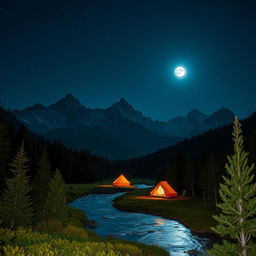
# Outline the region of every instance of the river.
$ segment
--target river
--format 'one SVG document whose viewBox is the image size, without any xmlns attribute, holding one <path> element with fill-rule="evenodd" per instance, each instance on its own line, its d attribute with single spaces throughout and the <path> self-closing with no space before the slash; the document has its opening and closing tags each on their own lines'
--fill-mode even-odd
<svg viewBox="0 0 256 256">
<path fill-rule="evenodd" d="M 117 209 L 113 207 L 112 202 L 114 198 L 123 194 L 124 193 L 118 193 L 116 194 L 93 194 L 77 199 L 68 205 L 79 209 L 85 211 L 89 219 L 96 220 L 99 225 L 94 231 L 98 234 L 102 236 L 114 235 L 114 236 L 122 239 L 140 242 L 147 244 L 155 244 L 165 248 L 170 252 L 171 256 L 186 256 L 190 255 L 185 251 L 192 250 L 203 252 L 205 247 L 209 242 L 209 240 L 192 235 L 189 229 L 178 222 L 160 217 L 146 214 L 125 212 Z"/>
</svg>

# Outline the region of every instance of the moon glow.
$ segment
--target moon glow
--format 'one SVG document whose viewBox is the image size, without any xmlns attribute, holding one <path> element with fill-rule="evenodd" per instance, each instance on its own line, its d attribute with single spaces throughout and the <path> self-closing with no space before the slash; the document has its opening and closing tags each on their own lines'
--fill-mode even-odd
<svg viewBox="0 0 256 256">
<path fill-rule="evenodd" d="M 181 78 L 185 76 L 186 72 L 185 68 L 181 66 L 179 66 L 175 68 L 174 73 L 176 77 Z"/>
</svg>

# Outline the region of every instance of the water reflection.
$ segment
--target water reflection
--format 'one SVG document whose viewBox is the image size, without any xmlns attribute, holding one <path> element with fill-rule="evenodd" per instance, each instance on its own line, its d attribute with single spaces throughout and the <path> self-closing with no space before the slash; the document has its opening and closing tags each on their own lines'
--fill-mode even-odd
<svg viewBox="0 0 256 256">
<path fill-rule="evenodd" d="M 70 205 L 85 211 L 89 219 L 93 219 L 97 221 L 99 225 L 95 230 L 95 232 L 102 236 L 113 235 L 120 238 L 150 244 L 155 244 L 163 247 L 169 250 L 172 256 L 188 256 L 186 251 L 194 249 L 204 253 L 204 248 L 208 241 L 207 239 L 199 238 L 191 234 L 190 230 L 185 227 L 181 224 L 179 222 L 145 214 L 124 212 L 118 210 L 112 206 L 112 200 L 117 196 L 124 193 L 120 193 L 118 194 L 111 194 L 91 195 L 80 198 L 71 203 Z"/>
<path fill-rule="evenodd" d="M 165 219 L 160 218 L 156 218 L 155 221 L 156 224 L 159 225 L 164 225 L 165 223 Z"/>
</svg>

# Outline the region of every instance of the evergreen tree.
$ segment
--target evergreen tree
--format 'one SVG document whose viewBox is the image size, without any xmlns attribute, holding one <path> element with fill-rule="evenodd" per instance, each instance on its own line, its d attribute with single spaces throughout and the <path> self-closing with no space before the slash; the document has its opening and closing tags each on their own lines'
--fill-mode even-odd
<svg viewBox="0 0 256 256">
<path fill-rule="evenodd" d="M 46 199 L 44 205 L 43 212 L 43 216 L 44 220 L 54 220 L 65 221 L 67 218 L 68 212 L 67 214 L 66 198 L 66 194 L 65 183 L 61 174 L 59 170 L 57 168 L 50 182 L 49 187 L 49 191 Z"/>
<path fill-rule="evenodd" d="M 218 221 L 218 225 L 213 230 L 222 236 L 228 237 L 234 240 L 234 243 L 224 240 L 222 245 L 214 245 L 213 249 L 209 250 L 209 255 L 214 256 L 232 256 L 236 255 L 241 256 L 255 256 L 255 246 L 252 241 L 252 237 L 256 237 L 256 185 L 253 181 L 254 177 L 252 173 L 254 166 L 248 164 L 248 153 L 243 150 L 243 139 L 241 125 L 236 117 L 235 119 L 233 128 L 234 154 L 228 157 L 228 161 L 225 166 L 228 175 L 224 176 L 223 175 L 224 183 L 220 185 L 220 190 L 219 190 L 221 201 L 217 206 L 221 209 L 221 214 L 213 217 Z"/>
<path fill-rule="evenodd" d="M 195 195 L 194 183 L 195 177 L 195 170 L 193 162 L 189 157 L 185 157 L 187 158 L 184 158 L 184 166 L 183 181 L 185 188 L 186 191 L 189 190 L 191 194 L 192 197 L 196 196 Z"/>
<path fill-rule="evenodd" d="M 201 187 L 204 200 L 206 206 L 212 206 L 216 207 L 217 201 L 217 197 L 216 178 L 216 172 L 215 167 L 214 156 L 212 153 L 209 159 L 208 157 L 203 163 L 201 170 L 200 179 L 201 177 Z"/>
<path fill-rule="evenodd" d="M 45 148 L 39 160 L 36 175 L 33 184 L 33 197 L 34 205 L 36 216 L 36 220 L 41 220 L 42 216 L 42 209 L 49 189 L 49 185 L 51 178 L 51 171 L 50 164 L 46 150 Z"/>
<path fill-rule="evenodd" d="M 210 166 L 212 181 L 212 187 L 214 202 L 216 208 L 217 206 L 218 198 L 217 193 L 216 178 L 216 168 L 214 158 L 215 160 L 213 153 L 211 155 L 210 162 Z"/>
<path fill-rule="evenodd" d="M 256 160 L 256 142 L 255 144 L 256 138 L 256 127 L 252 127 L 249 132 L 249 136 L 248 147 L 249 153 L 250 151 L 249 159 L 251 162 L 255 162 Z"/>
<path fill-rule="evenodd" d="M 0 125 L 0 189 L 2 189 L 5 185 L 5 180 L 7 173 L 8 167 L 8 163 L 10 156 L 10 143 L 8 131 L 6 126 L 4 125 Z"/>
<path fill-rule="evenodd" d="M 23 142 L 12 162 L 10 165 L 10 171 L 13 175 L 13 177 L 9 179 L 6 179 L 6 188 L 3 194 L 1 199 L 0 216 L 1 221 L 3 221 L 4 226 L 11 228 L 15 228 L 19 226 L 30 226 L 33 213 L 31 206 L 32 204 L 29 194 L 31 188 L 29 184 L 29 177 L 26 175 L 29 169 L 28 164 L 29 159 L 28 159 L 24 150 L 24 144 Z"/>
</svg>

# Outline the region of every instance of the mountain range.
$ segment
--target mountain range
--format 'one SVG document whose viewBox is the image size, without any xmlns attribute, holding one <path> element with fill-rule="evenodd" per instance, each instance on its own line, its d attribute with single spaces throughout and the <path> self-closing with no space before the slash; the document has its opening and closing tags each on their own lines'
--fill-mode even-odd
<svg viewBox="0 0 256 256">
<path fill-rule="evenodd" d="M 112 159 L 124 159 L 138 157 L 158 150 L 165 147 L 175 144 L 183 139 L 192 137 L 213 129 L 232 123 L 234 119 L 234 113 L 230 110 L 226 108 L 222 108 L 208 116 L 195 109 L 191 110 L 187 115 L 173 118 L 165 122 L 154 120 L 144 116 L 142 112 L 136 110 L 123 98 L 106 109 L 92 109 L 85 106 L 75 97 L 68 93 L 64 98 L 48 106 L 37 103 L 22 110 L 15 110 L 11 113 L 30 130 L 35 133 L 43 136 L 49 140 L 59 139 L 68 146 L 78 149 L 89 149 L 92 153 Z"/>
</svg>

